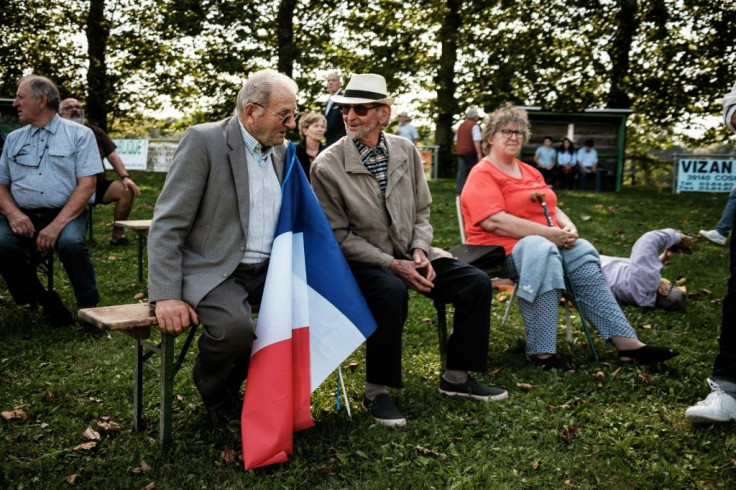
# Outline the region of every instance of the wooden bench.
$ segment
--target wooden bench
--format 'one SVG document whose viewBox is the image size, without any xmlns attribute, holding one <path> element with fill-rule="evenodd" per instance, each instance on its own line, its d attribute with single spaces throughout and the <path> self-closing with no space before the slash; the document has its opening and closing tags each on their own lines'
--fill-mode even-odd
<svg viewBox="0 0 736 490">
<path fill-rule="evenodd" d="M 136 233 L 137 237 L 138 253 L 138 282 L 143 283 L 143 256 L 146 245 L 148 233 L 149 232 L 152 220 L 148 220 L 129 220 L 115 221 L 113 226 L 115 226 L 131 230 Z"/>
<path fill-rule="evenodd" d="M 171 441 L 172 425 L 173 381 L 182 364 L 196 333 L 197 327 L 191 327 L 187 332 L 185 342 L 174 363 L 175 337 L 161 332 L 161 341 L 157 345 L 147 340 L 151 334 L 151 328 L 156 327 L 157 322 L 153 308 L 145 303 L 80 309 L 78 315 L 79 319 L 106 331 L 119 331 L 133 338 L 136 342 L 134 372 L 133 415 L 135 430 L 143 430 L 142 409 L 143 387 L 143 370 L 145 362 L 156 353 L 160 356 L 160 407 L 159 442 L 163 448 L 168 446 Z"/>
</svg>

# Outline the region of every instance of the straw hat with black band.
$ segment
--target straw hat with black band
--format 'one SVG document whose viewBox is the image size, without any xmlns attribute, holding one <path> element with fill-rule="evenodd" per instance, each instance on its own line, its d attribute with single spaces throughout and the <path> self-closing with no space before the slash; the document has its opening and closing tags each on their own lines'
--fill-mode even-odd
<svg viewBox="0 0 736 490">
<path fill-rule="evenodd" d="M 339 104 L 368 104 L 372 103 L 377 104 L 390 105 L 394 103 L 394 98 L 388 96 L 386 81 L 383 76 L 376 74 L 356 74 L 351 78 L 342 95 L 338 95 L 332 96 L 332 100 Z"/>
</svg>

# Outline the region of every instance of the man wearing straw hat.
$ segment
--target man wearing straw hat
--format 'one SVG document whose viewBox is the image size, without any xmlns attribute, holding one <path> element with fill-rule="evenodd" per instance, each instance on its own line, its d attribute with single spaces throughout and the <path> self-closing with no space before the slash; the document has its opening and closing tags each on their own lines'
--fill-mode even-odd
<svg viewBox="0 0 736 490">
<path fill-rule="evenodd" d="M 347 134 L 318 156 L 311 170 L 312 185 L 378 325 L 376 332 L 368 339 L 366 350 L 366 386 L 363 404 L 377 423 L 389 426 L 405 425 L 406 421 L 390 398 L 387 387 L 401 388 L 401 335 L 408 313 L 408 289 L 413 289 L 430 298 L 455 304 L 454 330 L 448 341 L 447 368 L 439 381 L 439 392 L 451 396 L 462 396 L 487 401 L 508 398 L 505 390 L 486 386 L 468 375 L 468 371 L 486 371 L 490 317 L 491 287 L 489 277 L 478 269 L 456 260 L 446 252 L 430 246 L 433 232 L 429 220 L 431 197 L 424 176 L 421 155 L 408 139 L 382 132 L 382 127 L 390 120 L 393 98 L 389 98 L 385 78 L 375 74 L 359 74 L 352 77 L 343 95 L 332 97 L 340 105 Z"/>
</svg>

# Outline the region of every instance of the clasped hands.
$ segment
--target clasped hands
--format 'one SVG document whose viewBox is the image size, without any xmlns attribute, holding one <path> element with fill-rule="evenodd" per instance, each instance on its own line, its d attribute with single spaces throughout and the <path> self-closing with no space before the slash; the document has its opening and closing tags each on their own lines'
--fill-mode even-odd
<svg viewBox="0 0 736 490">
<path fill-rule="evenodd" d="M 434 286 L 432 281 L 437 276 L 425 252 L 419 248 L 412 251 L 412 259 L 393 259 L 390 268 L 392 273 L 404 281 L 407 286 L 419 292 L 430 292 Z"/>
<path fill-rule="evenodd" d="M 554 243 L 558 248 L 565 249 L 572 248 L 579 237 L 577 230 L 573 225 L 568 225 L 562 228 L 556 227 L 550 227 L 548 239 Z"/>
</svg>

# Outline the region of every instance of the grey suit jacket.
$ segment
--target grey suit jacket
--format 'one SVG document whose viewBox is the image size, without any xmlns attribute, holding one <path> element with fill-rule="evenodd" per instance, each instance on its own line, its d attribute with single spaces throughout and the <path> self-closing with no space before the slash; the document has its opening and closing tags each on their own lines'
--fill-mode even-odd
<svg viewBox="0 0 736 490">
<path fill-rule="evenodd" d="M 155 206 L 153 219 L 148 239 L 149 278 L 149 300 L 182 299 L 196 308 L 203 297 L 233 273 L 242 260 L 246 247 L 249 213 L 249 185 L 246 152 L 237 117 L 233 116 L 221 121 L 193 126 L 184 134 L 175 153 L 165 184 Z M 285 148 L 287 143 L 274 149 L 272 160 L 279 182 L 283 181 Z"/>
</svg>

